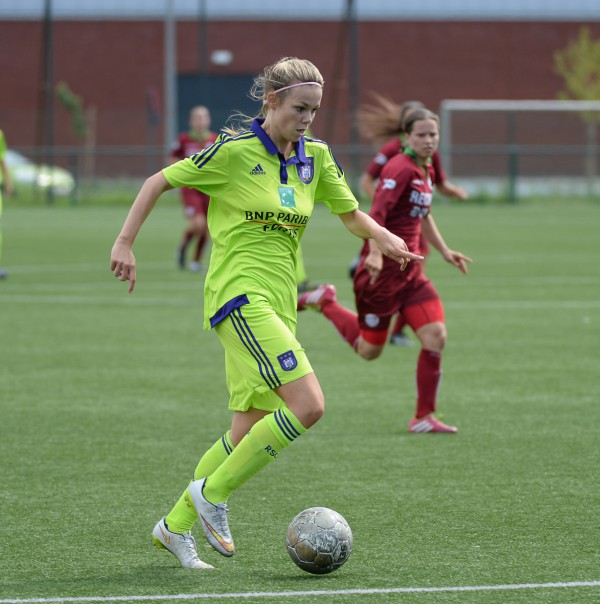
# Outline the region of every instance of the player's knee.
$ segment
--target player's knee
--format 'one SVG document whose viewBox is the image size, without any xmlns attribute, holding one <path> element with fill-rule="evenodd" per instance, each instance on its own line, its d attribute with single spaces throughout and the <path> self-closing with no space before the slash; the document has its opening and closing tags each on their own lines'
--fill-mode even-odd
<svg viewBox="0 0 600 604">
<path fill-rule="evenodd" d="M 307 403 L 304 410 L 302 420 L 302 424 L 307 428 L 313 425 L 323 417 L 325 408 L 324 398 L 322 394 L 319 396 L 313 396 Z"/>
<path fill-rule="evenodd" d="M 445 326 L 443 323 L 432 323 L 427 326 L 419 336 L 423 347 L 429 350 L 440 352 L 444 349 L 447 338 L 447 334 Z"/>
<path fill-rule="evenodd" d="M 359 353 L 362 358 L 368 361 L 371 361 L 377 359 L 381 354 L 382 350 L 380 349 L 376 349 L 370 348 L 372 349 L 363 350 L 363 351 Z"/>
<path fill-rule="evenodd" d="M 356 352 L 364 359 L 368 361 L 373 360 L 377 358 L 381 355 L 383 350 L 383 346 L 375 346 L 361 339 L 356 347 Z"/>
</svg>

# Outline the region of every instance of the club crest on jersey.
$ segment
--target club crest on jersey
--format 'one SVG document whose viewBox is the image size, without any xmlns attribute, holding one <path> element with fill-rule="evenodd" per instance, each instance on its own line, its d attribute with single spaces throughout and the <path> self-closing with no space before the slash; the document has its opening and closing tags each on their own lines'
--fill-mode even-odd
<svg viewBox="0 0 600 604">
<path fill-rule="evenodd" d="M 299 179 L 305 184 L 310 184 L 313 179 L 314 175 L 314 157 L 307 157 L 307 163 L 303 164 L 297 164 L 296 166 Z"/>
<path fill-rule="evenodd" d="M 283 371 L 291 371 L 297 367 L 298 363 L 293 351 L 290 350 L 282 354 L 277 357 L 277 358 Z"/>
<path fill-rule="evenodd" d="M 294 188 L 285 186 L 279 186 L 279 195 L 282 208 L 283 207 L 291 207 L 295 208 L 296 206 L 294 194 Z"/>
</svg>

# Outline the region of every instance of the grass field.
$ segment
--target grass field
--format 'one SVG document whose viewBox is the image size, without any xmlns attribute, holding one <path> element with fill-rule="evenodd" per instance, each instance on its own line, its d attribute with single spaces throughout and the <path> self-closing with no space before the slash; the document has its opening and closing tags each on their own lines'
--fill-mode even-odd
<svg viewBox="0 0 600 604">
<path fill-rule="evenodd" d="M 475 258 L 467 278 L 434 255 L 427 269 L 445 303 L 449 334 L 439 406 L 447 421 L 459 425 L 459 435 L 409 435 L 406 430 L 414 405 L 414 366 L 418 350 L 390 347 L 378 361 L 368 364 L 357 357 L 318 313 L 303 313 L 298 330 L 326 394 L 327 412 L 323 420 L 230 499 L 230 521 L 238 551 L 230 561 L 211 551 L 197 532 L 200 556 L 218 568 L 209 572 L 184 571 L 173 557 L 152 547 L 149 534 L 156 521 L 171 508 L 204 450 L 223 433 L 229 422 L 222 350 L 215 335 L 201 331 L 202 276 L 175 269 L 174 252 L 184 220 L 172 194 L 151 216 L 135 247 L 139 266 L 137 290 L 132 296 L 108 271 L 109 251 L 127 210 L 122 207 L 8 208 L 3 219 L 4 264 L 11 276 L 0 284 L 0 448 L 1 470 L 0 603 L 33 601 L 165 601 L 190 600 L 324 603 L 335 602 L 552 603 L 600 601 L 600 406 L 599 402 L 600 338 L 600 207 L 596 204 L 543 202 L 512 206 L 441 205 L 434 214 L 449 244 Z M 314 504 L 335 508 L 347 518 L 354 532 L 354 552 L 346 565 L 333 575 L 314 577 L 293 566 L 285 549 L 285 530 L 293 515 Z M 353 304 L 346 267 L 359 246 L 338 221 L 321 209 L 315 213 L 305 239 L 305 256 L 312 280 L 335 282 L 343 303 Z"/>
</svg>

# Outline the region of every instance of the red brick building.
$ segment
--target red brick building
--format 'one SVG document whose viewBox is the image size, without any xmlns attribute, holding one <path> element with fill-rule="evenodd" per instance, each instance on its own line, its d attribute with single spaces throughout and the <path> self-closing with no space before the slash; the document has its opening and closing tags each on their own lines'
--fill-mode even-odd
<svg viewBox="0 0 600 604">
<path fill-rule="evenodd" d="M 369 91 L 376 91 L 398 100 L 419 99 L 436 111 L 442 99 L 555 99 L 565 85 L 554 69 L 554 53 L 576 39 L 582 26 L 589 26 L 593 37 L 600 37 L 600 23 L 512 21 L 359 21 L 357 25 L 358 71 L 361 103 L 369 100 Z M 96 108 L 95 146 L 148 145 L 149 139 L 148 98 L 157 99 L 162 104 L 164 81 L 164 23 L 158 20 L 55 20 L 53 30 L 53 81 L 65 81 L 87 106 Z M 322 110 L 315 125 L 315 133 L 338 146 L 349 142 L 350 122 L 349 108 L 348 27 L 340 21 L 209 21 L 204 24 L 205 39 L 199 45 L 199 23 L 194 20 L 177 20 L 177 71 L 180 78 L 180 113 L 202 98 L 181 98 L 181 83 L 204 69 L 213 86 L 219 81 L 249 82 L 258 70 L 282 56 L 293 55 L 311 59 L 320 67 L 327 83 Z M 39 113 L 42 90 L 43 22 L 27 20 L 4 20 L 0 22 L 0 123 L 13 147 L 33 147 L 39 139 Z M 59 146 L 81 144 L 72 136 L 66 111 L 55 102 L 55 143 Z M 209 98 L 211 110 L 228 114 L 246 100 L 237 92 L 234 98 Z M 200 57 L 217 49 L 230 49 L 234 59 L 227 65 L 216 65 Z M 163 144 L 163 128 L 154 126 L 155 144 Z"/>
</svg>

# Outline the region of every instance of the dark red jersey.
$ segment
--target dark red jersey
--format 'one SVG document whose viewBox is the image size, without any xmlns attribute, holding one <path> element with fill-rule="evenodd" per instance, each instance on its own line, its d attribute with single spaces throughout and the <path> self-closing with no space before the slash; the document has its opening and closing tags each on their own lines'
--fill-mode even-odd
<svg viewBox="0 0 600 604">
<path fill-rule="evenodd" d="M 184 132 L 179 135 L 171 150 L 171 156 L 180 159 L 184 159 L 193 155 L 203 150 L 215 141 L 217 137 L 217 134 L 213 132 L 208 132 L 206 138 L 201 139 L 197 138 L 193 132 Z"/>
<path fill-rule="evenodd" d="M 431 207 L 433 171 L 431 163 L 427 164 L 425 170 L 421 169 L 412 156 L 405 152 L 392 157 L 386 164 L 381 173 L 370 214 L 375 221 L 404 240 L 410 251 L 419 251 L 419 242 L 422 221 L 429 213 Z M 354 289 L 359 316 L 366 321 L 363 326 L 371 329 L 375 328 L 374 317 L 377 317 L 377 328 L 387 328 L 388 323 L 387 319 L 404 306 L 414 305 L 438 297 L 435 289 L 423 273 L 421 262 L 411 261 L 405 271 L 401 271 L 400 265 L 395 261 L 387 257 L 383 256 L 383 267 L 375 283 L 370 283 L 370 277 L 364 265 L 364 261 L 369 251 L 369 241 L 362 248 L 360 261 L 354 276 Z"/>
<path fill-rule="evenodd" d="M 431 208 L 433 180 L 434 180 L 432 163 L 428 162 L 423 170 L 419 167 L 411 154 L 403 153 L 393 157 L 382 170 L 371 209 L 370 214 L 375 221 L 403 239 L 411 250 L 418 249 L 419 239 L 421 231 L 421 222 L 428 214 Z"/>
<path fill-rule="evenodd" d="M 391 158 L 403 152 L 404 148 L 400 138 L 394 138 L 384 145 L 380 149 L 366 169 L 366 172 L 374 179 L 380 178 L 381 171 Z M 432 156 L 431 160 L 434 172 L 434 177 L 433 184 L 438 184 L 446 180 L 446 175 L 442 168 L 440 155 L 437 150 Z"/>
</svg>

